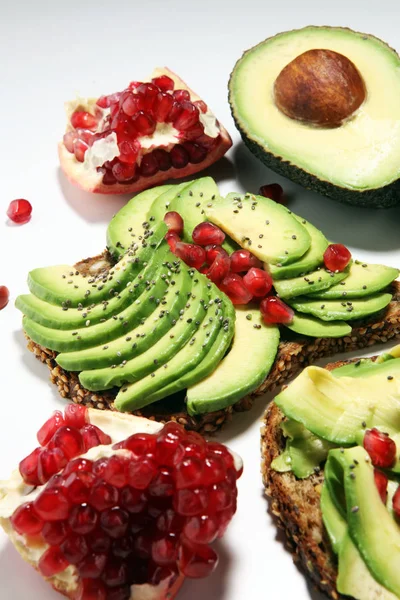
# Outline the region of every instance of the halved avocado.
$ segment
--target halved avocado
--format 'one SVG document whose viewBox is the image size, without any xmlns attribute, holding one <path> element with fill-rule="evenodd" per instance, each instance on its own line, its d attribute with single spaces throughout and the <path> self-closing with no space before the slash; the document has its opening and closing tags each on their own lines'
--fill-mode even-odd
<svg viewBox="0 0 400 600">
<path fill-rule="evenodd" d="M 254 154 L 270 168 L 304 186 L 340 201 L 364 206 L 389 207 L 400 203 L 400 56 L 385 43 L 374 36 L 356 32 L 346 28 L 309 26 L 302 29 L 281 33 L 264 41 L 247 51 L 235 65 L 229 83 L 229 99 L 234 119 L 245 143 Z M 285 67 L 304 53 L 316 49 L 332 51 L 343 56 L 355 66 L 365 85 L 365 99 L 361 106 L 338 126 L 329 127 L 319 126 L 287 116 L 276 104 L 274 92 L 275 81 Z M 306 99 L 309 108 L 318 95 L 329 98 L 315 83 L 316 76 L 313 70 L 308 81 L 314 91 Z M 296 82 L 292 80 L 292 92 L 300 93 Z"/>
</svg>

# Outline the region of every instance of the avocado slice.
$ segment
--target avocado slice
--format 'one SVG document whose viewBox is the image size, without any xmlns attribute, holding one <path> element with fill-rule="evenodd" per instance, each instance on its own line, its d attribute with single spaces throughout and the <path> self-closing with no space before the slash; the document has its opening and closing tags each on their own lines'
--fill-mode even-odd
<svg viewBox="0 0 400 600">
<path fill-rule="evenodd" d="M 258 307 L 236 307 L 235 333 L 231 349 L 226 356 L 209 376 L 195 385 L 189 387 L 187 393 L 187 409 L 190 415 L 201 414 L 222 409 L 233 404 L 258 387 L 268 374 L 274 362 L 278 347 L 280 334 L 278 326 L 268 326 L 264 324 Z"/>
<path fill-rule="evenodd" d="M 157 223 L 163 222 L 164 217 L 167 212 L 174 210 L 171 206 L 174 199 L 178 196 L 185 190 L 191 187 L 194 182 L 187 182 L 172 186 L 163 194 L 154 199 L 152 203 L 147 206 L 147 221 Z"/>
<path fill-rule="evenodd" d="M 382 265 L 362 263 L 356 260 L 350 267 L 348 277 L 338 285 L 335 285 L 326 290 L 312 294 L 312 297 L 323 299 L 355 298 L 367 296 L 379 292 L 388 286 L 398 277 L 399 273 L 398 269 Z"/>
<path fill-rule="evenodd" d="M 392 301 L 392 295 L 381 293 L 362 298 L 356 298 L 350 301 L 326 300 L 309 299 L 308 297 L 298 297 L 290 301 L 290 305 L 296 310 L 300 312 L 310 314 L 323 320 L 328 321 L 342 319 L 347 321 L 364 318 L 382 310 Z"/>
<path fill-rule="evenodd" d="M 284 299 L 289 299 L 297 296 L 308 295 L 308 294 L 318 290 L 323 290 L 341 281 L 347 277 L 349 272 L 348 268 L 341 272 L 332 272 L 324 268 L 319 268 L 315 271 L 307 274 L 303 276 L 274 281 L 274 287 L 279 296 Z"/>
<path fill-rule="evenodd" d="M 400 58 L 394 50 L 376 37 L 339 27 L 311 26 L 275 35 L 245 52 L 234 68 L 229 83 L 229 99 L 234 120 L 248 148 L 266 165 L 282 175 L 310 189 L 344 202 L 366 206 L 387 207 L 400 203 L 400 103 L 396 100 L 400 95 Z M 358 111 L 336 128 L 318 127 L 289 118 L 276 106 L 274 98 L 274 82 L 284 67 L 303 52 L 318 48 L 333 50 L 347 57 L 356 67 L 364 80 L 368 97 Z"/>
<path fill-rule="evenodd" d="M 138 238 L 143 233 L 142 224 L 147 221 L 147 213 L 149 208 L 157 197 L 161 196 L 168 190 L 177 188 L 179 186 L 163 185 L 143 191 L 130 200 L 127 204 L 114 215 L 109 224 L 107 230 L 107 245 L 111 254 L 117 257 L 121 257 Z"/>
<path fill-rule="evenodd" d="M 286 447 L 290 460 L 291 469 L 295 476 L 299 478 L 306 478 L 315 472 L 326 459 L 329 451 L 333 446 L 331 443 L 315 435 L 305 428 L 304 425 L 289 418 L 281 424 L 281 428 L 286 438 L 287 436 Z"/>
<path fill-rule="evenodd" d="M 344 515 L 337 507 L 333 501 L 326 483 L 322 487 L 320 505 L 324 524 L 329 536 L 332 547 L 335 553 L 338 554 L 344 542 L 344 540 L 347 535 L 347 523 Z M 324 476 L 326 482 L 328 478 L 328 473 L 324 471 Z"/>
<path fill-rule="evenodd" d="M 329 243 L 321 231 L 305 219 L 292 213 L 292 216 L 302 224 L 307 230 L 311 239 L 311 245 L 308 251 L 297 261 L 293 263 L 285 265 L 275 265 L 266 263 L 265 268 L 271 275 L 274 281 L 296 277 L 300 275 L 305 275 L 323 264 L 323 255 Z"/>
<path fill-rule="evenodd" d="M 318 338 L 330 338 L 343 337 L 350 334 L 352 329 L 350 325 L 343 321 L 323 321 L 317 318 L 299 313 L 295 313 L 294 317 L 291 323 L 285 325 L 285 327 L 298 334 Z"/>
<path fill-rule="evenodd" d="M 309 249 L 311 245 L 311 237 L 307 230 L 299 221 L 295 219 L 287 208 L 274 202 L 268 198 L 248 194 L 244 195 L 230 193 L 225 198 L 219 197 L 211 205 L 206 207 L 205 212 L 207 219 L 218 226 L 229 235 L 243 248 L 247 248 L 263 262 L 282 265 L 294 262 L 303 256 Z"/>
</svg>

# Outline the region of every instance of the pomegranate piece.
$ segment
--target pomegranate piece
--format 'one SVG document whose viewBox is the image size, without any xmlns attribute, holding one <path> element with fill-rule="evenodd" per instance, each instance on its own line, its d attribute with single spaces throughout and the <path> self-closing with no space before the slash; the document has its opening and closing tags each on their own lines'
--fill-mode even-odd
<svg viewBox="0 0 400 600">
<path fill-rule="evenodd" d="M 262 264 L 260 260 L 252 254 L 249 250 L 240 249 L 233 252 L 230 257 L 231 261 L 231 272 L 237 273 L 246 272 L 253 267 L 258 269 L 262 269 Z"/>
<path fill-rule="evenodd" d="M 325 267 L 329 270 L 335 272 L 342 272 L 348 265 L 351 259 L 351 253 L 344 245 L 340 244 L 330 244 L 325 251 L 323 256 Z"/>
<path fill-rule="evenodd" d="M 192 235 L 193 242 L 202 246 L 213 245 L 221 245 L 225 239 L 225 235 L 223 231 L 218 227 L 212 223 L 208 222 L 202 222 L 197 225 L 194 229 Z"/>
<path fill-rule="evenodd" d="M 230 260 L 228 254 L 218 253 L 216 257 L 208 269 L 207 273 L 207 277 L 214 283 L 218 285 L 228 274 L 230 269 Z"/>
<path fill-rule="evenodd" d="M 205 261 L 206 255 L 205 249 L 198 245 L 181 242 L 177 242 L 174 253 L 180 258 L 188 265 L 197 269 L 201 267 Z"/>
<path fill-rule="evenodd" d="M 244 284 L 254 297 L 263 297 L 271 291 L 273 284 L 272 278 L 270 276 L 267 272 L 261 269 L 252 267 L 243 277 Z"/>
<path fill-rule="evenodd" d="M 181 216 L 175 211 L 171 211 L 166 213 L 163 219 L 167 226 L 169 231 L 177 234 L 178 236 L 182 234 L 184 226 L 184 222 Z"/>
<path fill-rule="evenodd" d="M 387 495 L 388 478 L 386 474 L 381 471 L 377 469 L 374 469 L 374 478 L 375 484 L 378 490 L 378 491 L 383 503 L 386 503 Z"/>
<path fill-rule="evenodd" d="M 283 190 L 280 185 L 276 183 L 271 183 L 273 184 L 268 184 L 260 187 L 259 194 L 267 198 L 271 199 L 280 204 L 285 204 L 285 199 Z"/>
<path fill-rule="evenodd" d="M 207 265 L 211 265 L 219 254 L 222 254 L 227 257 L 229 256 L 227 252 L 220 246 L 215 244 L 210 244 L 212 245 L 207 245 L 205 246 L 206 254 L 206 263 Z"/>
<path fill-rule="evenodd" d="M 40 445 L 45 446 L 51 439 L 55 433 L 60 427 L 64 425 L 64 419 L 63 414 L 59 411 L 55 411 L 52 416 L 44 424 L 39 430 L 37 434 L 37 438 Z"/>
<path fill-rule="evenodd" d="M 393 497 L 392 502 L 393 509 L 397 517 L 400 517 L 400 486 L 399 486 L 396 491 Z"/>
<path fill-rule="evenodd" d="M 294 315 L 294 311 L 280 299 L 274 296 L 270 296 L 263 299 L 260 304 L 260 310 L 263 317 L 264 322 L 268 324 L 288 324 L 292 322 Z"/>
<path fill-rule="evenodd" d="M 86 129 L 94 129 L 97 125 L 97 120 L 95 116 L 86 111 L 75 111 L 71 117 L 71 124 L 75 129 L 79 128 Z"/>
<path fill-rule="evenodd" d="M 10 220 L 17 224 L 26 224 L 30 220 L 32 212 L 32 206 L 28 200 L 24 199 L 17 199 L 10 202 L 7 212 L 7 215 Z"/>
<path fill-rule="evenodd" d="M 252 300 L 252 295 L 245 285 L 243 280 L 241 276 L 234 273 L 230 273 L 223 279 L 219 286 L 219 287 L 230 299 L 233 304 L 238 305 L 242 305 L 247 304 Z"/>
<path fill-rule="evenodd" d="M 375 467 L 386 468 L 390 468 L 394 463 L 396 459 L 396 443 L 390 438 L 388 434 L 382 432 L 375 428 L 367 430 L 365 433 L 363 444 L 371 459 L 372 463 Z"/>
<path fill-rule="evenodd" d="M 6 307 L 9 301 L 9 298 L 10 294 L 8 288 L 5 286 L 0 286 L 0 310 L 1 310 Z"/>
</svg>

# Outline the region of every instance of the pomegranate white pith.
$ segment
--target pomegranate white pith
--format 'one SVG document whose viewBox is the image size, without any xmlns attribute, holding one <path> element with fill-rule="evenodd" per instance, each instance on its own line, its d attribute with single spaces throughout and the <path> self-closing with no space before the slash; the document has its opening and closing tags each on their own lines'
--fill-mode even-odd
<svg viewBox="0 0 400 600">
<path fill-rule="evenodd" d="M 198 102 L 205 112 L 198 109 L 197 125 L 191 128 L 190 134 L 183 129 L 179 131 L 179 120 L 169 121 L 168 115 L 158 117 L 163 120 L 156 123 L 155 131 L 150 128 L 150 135 L 146 135 L 146 123 L 139 123 L 141 132 L 136 140 L 134 132 L 132 140 L 128 135 L 127 140 L 135 146 L 134 152 L 138 153 L 130 163 L 126 160 L 119 162 L 121 143 L 116 134 L 110 131 L 101 139 L 97 139 L 91 147 L 93 140 L 89 141 L 91 134 L 104 130 L 106 121 L 110 114 L 110 108 L 102 108 L 97 105 L 97 99 L 78 99 L 66 105 L 68 123 L 67 134 L 72 135 L 74 129 L 70 121 L 76 111 L 84 111 L 95 116 L 98 121 L 96 127 L 83 133 L 83 137 L 88 136 L 88 146 L 84 143 L 78 145 L 64 136 L 64 141 L 59 144 L 59 156 L 62 169 L 71 181 L 86 191 L 107 194 L 133 193 L 162 183 L 169 179 L 183 178 L 204 169 L 223 156 L 232 144 L 229 134 L 198 96 L 176 75 L 167 68 L 154 70 L 151 79 L 166 76 L 173 81 L 175 91 L 181 90 L 190 95 L 189 105 Z M 184 147 L 187 143 L 195 154 L 201 154 L 190 160 Z M 154 166 L 153 150 L 162 151 L 157 157 L 158 165 Z M 178 166 L 171 165 L 170 151 L 177 154 L 176 160 L 172 161 Z M 121 171 L 122 176 L 113 177 L 112 164 L 116 170 Z M 124 182 L 125 173 L 125 168 L 132 177 Z M 136 94 L 133 87 L 128 93 Z M 147 120 L 142 112 L 143 121 Z M 162 164 L 165 158 L 168 164 Z M 166 97 L 171 94 L 165 92 Z M 131 122 L 127 119 L 129 127 Z"/>
<path fill-rule="evenodd" d="M 64 541 L 73 544 L 74 538 L 80 538 L 80 543 L 87 544 L 89 548 L 83 556 L 84 562 L 92 557 L 97 556 L 103 552 L 105 564 L 111 566 L 116 562 L 126 562 L 125 568 L 135 564 L 138 569 L 137 563 L 138 559 L 134 555 L 130 555 L 131 548 L 128 552 L 130 559 L 115 558 L 123 555 L 114 553 L 110 545 L 114 548 L 114 543 L 125 541 L 125 534 L 133 540 L 132 534 L 128 534 L 132 525 L 125 533 L 117 534 L 110 532 L 107 542 L 109 550 L 101 550 L 91 545 L 91 536 L 100 533 L 104 538 L 108 536 L 107 529 L 101 529 L 106 526 L 103 517 L 112 518 L 104 513 L 114 512 L 113 516 L 124 512 L 128 520 L 127 509 L 130 515 L 129 519 L 139 517 L 151 522 L 142 529 L 139 525 L 139 533 L 133 535 L 133 537 L 147 535 L 152 541 L 155 534 L 159 536 L 158 516 L 153 513 L 150 519 L 150 508 L 153 504 L 151 499 L 152 489 L 143 486 L 136 489 L 131 489 L 132 479 L 125 479 L 125 483 L 118 484 L 115 482 L 106 484 L 107 479 L 95 469 L 96 464 L 106 465 L 110 466 L 111 462 L 115 461 L 111 476 L 116 477 L 115 464 L 122 464 L 124 469 L 141 467 L 142 458 L 134 457 L 132 450 L 134 446 L 137 452 L 141 444 L 151 443 L 155 453 L 154 461 L 159 465 L 152 480 L 152 486 L 155 478 L 158 482 L 159 476 L 163 474 L 164 454 L 163 445 L 159 446 L 160 442 L 164 443 L 166 438 L 172 439 L 174 430 L 180 436 L 178 441 L 174 441 L 179 445 L 179 461 L 184 454 L 181 443 L 188 444 L 188 434 L 184 432 L 182 428 L 172 424 L 164 427 L 158 423 L 129 415 L 100 411 L 90 409 L 84 416 L 85 420 L 81 431 L 85 431 L 86 424 L 96 425 L 112 442 L 106 445 L 99 445 L 92 447 L 86 452 L 79 455 L 75 454 L 69 458 L 67 465 L 56 475 L 50 478 L 49 482 L 36 487 L 26 484 L 27 474 L 26 467 L 22 468 L 20 462 L 20 471 L 15 471 L 8 481 L 0 483 L 0 522 L 15 546 L 25 560 L 41 572 L 55 589 L 73 599 L 90 599 L 95 598 L 100 600 L 117 599 L 125 600 L 129 598 L 133 600 L 162 600 L 166 598 L 173 598 L 178 590 L 184 578 L 179 565 L 179 573 L 176 567 L 171 568 L 163 569 L 154 557 L 145 559 L 146 570 L 151 567 L 154 573 L 158 570 L 163 576 L 152 576 L 152 584 L 146 582 L 149 578 L 134 578 L 133 583 L 110 583 L 101 571 L 96 575 L 87 575 L 85 580 L 80 578 L 78 568 L 82 574 L 82 565 L 79 559 L 69 560 L 63 543 L 49 540 L 46 536 L 44 527 L 58 525 L 67 529 L 68 533 L 64 535 Z M 51 514 L 51 511 L 60 510 L 60 504 L 57 508 L 51 507 L 50 513 L 46 511 L 46 517 L 42 514 L 44 494 L 47 502 L 52 493 L 60 493 L 60 487 L 64 486 L 62 496 L 69 498 L 69 506 L 67 514 L 62 516 Z M 90 474 L 92 481 L 87 492 L 92 500 L 77 500 L 75 495 L 81 492 L 74 490 L 75 500 L 70 495 L 72 489 L 67 479 L 72 475 L 77 482 L 76 473 L 81 476 Z M 86 508 L 95 512 L 98 511 L 94 527 L 89 531 L 80 531 L 79 527 L 86 526 L 88 521 L 78 521 L 75 529 L 72 520 L 74 511 L 76 516 L 78 512 Z M 49 551 L 60 552 L 66 554 L 61 557 L 65 564 L 57 573 L 46 573 L 44 562 L 45 558 Z M 57 428 L 51 437 L 47 435 L 50 427 L 50 434 L 52 425 L 43 427 L 39 431 L 38 438 L 47 443 L 41 447 L 42 451 L 55 447 L 54 440 L 54 436 L 57 431 L 63 431 L 64 435 L 67 435 L 66 429 L 67 419 L 64 424 L 57 423 Z M 109 504 L 110 509 L 106 510 L 97 503 L 104 501 L 104 496 L 93 496 L 94 490 L 99 484 L 113 489 L 117 499 L 114 504 Z M 26 516 L 24 528 L 16 515 L 23 513 L 30 506 L 34 513 L 34 520 L 38 518 L 43 522 L 40 526 L 40 533 L 34 532 L 30 524 L 26 528 Z M 147 508 L 136 510 L 136 505 L 132 509 L 133 513 L 123 501 L 125 491 L 147 495 L 145 500 L 140 500 Z M 184 478 L 188 476 L 180 462 L 178 463 L 174 453 L 175 467 L 170 468 L 171 473 L 175 473 L 177 490 L 181 489 L 185 491 L 185 487 L 179 488 L 179 477 Z M 159 506 L 160 515 L 168 513 L 167 507 L 171 502 L 164 497 L 158 497 L 157 502 L 163 501 L 163 511 L 157 503 L 153 506 Z M 100 587 L 101 595 L 90 595 L 87 590 L 86 584 Z M 241 464 L 240 459 L 234 457 L 234 469 L 239 475 L 241 471 Z M 140 441 L 135 434 L 144 434 L 145 443 Z M 77 463 L 86 463 L 86 467 L 76 469 Z M 176 514 L 177 519 L 180 513 L 174 511 L 171 504 L 170 513 Z M 162 448 L 162 459 L 156 457 Z M 77 553 L 76 549 L 72 546 L 72 552 Z M 89 467 L 94 470 L 87 470 L 87 463 Z M 29 529 L 30 536 L 25 532 Z M 125 505 L 125 511 L 121 508 Z M 184 539 L 178 536 L 178 540 Z M 204 445 L 199 436 L 200 442 Z M 146 506 L 149 501 L 149 508 Z M 184 522 L 188 522 L 187 517 Z M 60 448 L 59 443 L 56 447 Z M 83 594 L 82 589 L 86 590 Z M 228 459 L 232 462 L 232 458 Z"/>
</svg>

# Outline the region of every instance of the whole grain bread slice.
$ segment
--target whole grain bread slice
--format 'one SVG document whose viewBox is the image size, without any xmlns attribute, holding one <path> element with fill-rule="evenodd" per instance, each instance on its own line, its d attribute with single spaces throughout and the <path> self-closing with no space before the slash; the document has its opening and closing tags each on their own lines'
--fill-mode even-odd
<svg viewBox="0 0 400 600">
<path fill-rule="evenodd" d="M 175 420 L 190 429 L 205 433 L 213 433 L 222 427 L 235 413 L 251 409 L 256 397 L 272 390 L 279 388 L 306 366 L 313 363 L 318 359 L 342 352 L 348 352 L 369 347 L 379 342 L 400 338 L 400 282 L 394 282 L 391 289 L 393 300 L 388 307 L 373 319 L 355 322 L 351 334 L 342 338 L 312 338 L 296 335 L 285 329 L 286 340 L 281 341 L 274 364 L 266 380 L 249 396 L 242 399 L 234 405 L 222 410 L 196 416 L 192 416 L 187 413 L 183 394 L 169 401 L 160 401 L 134 413 L 134 414 L 161 421 Z M 65 371 L 56 364 L 56 353 L 28 339 L 28 349 L 34 353 L 37 358 L 47 365 L 51 373 L 51 380 L 57 387 L 61 396 L 93 408 L 114 410 L 113 405 L 117 389 L 99 393 L 92 393 L 80 385 L 78 373 Z M 111 255 L 106 251 L 100 255 L 83 260 L 75 265 L 76 270 L 85 275 L 96 276 L 109 270 L 114 264 Z"/>
</svg>

